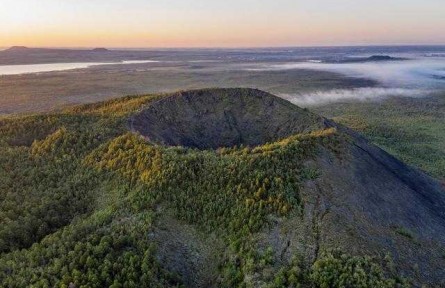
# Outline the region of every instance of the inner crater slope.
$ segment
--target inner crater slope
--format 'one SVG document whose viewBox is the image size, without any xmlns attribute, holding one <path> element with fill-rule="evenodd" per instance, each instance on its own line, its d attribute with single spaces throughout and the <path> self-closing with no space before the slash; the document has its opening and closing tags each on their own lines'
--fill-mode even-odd
<svg viewBox="0 0 445 288">
<path fill-rule="evenodd" d="M 324 128 L 324 119 L 281 98 L 259 90 L 234 88 L 235 89 L 210 89 L 186 91 L 177 93 L 163 98 L 147 107 L 130 119 L 130 125 L 133 130 L 138 132 L 152 143 L 169 146 L 181 146 L 202 149 L 215 149 L 221 147 L 230 147 L 242 145 L 247 146 L 256 146 L 282 139 L 295 134 L 308 132 Z"/>
</svg>

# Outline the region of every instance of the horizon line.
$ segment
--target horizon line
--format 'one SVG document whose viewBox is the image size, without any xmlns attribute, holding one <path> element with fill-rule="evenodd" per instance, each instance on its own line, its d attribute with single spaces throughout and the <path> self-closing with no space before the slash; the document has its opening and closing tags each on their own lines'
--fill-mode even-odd
<svg viewBox="0 0 445 288">
<path fill-rule="evenodd" d="M 30 49 L 88 49 L 103 48 L 112 50 L 123 49 L 146 50 L 163 49 L 186 49 L 190 50 L 197 49 L 209 49 L 207 50 L 216 49 L 274 49 L 281 48 L 285 49 L 300 48 L 339 48 L 346 47 L 344 48 L 361 47 L 445 47 L 445 43 L 441 44 L 430 44 L 421 43 L 417 44 L 354 44 L 350 45 L 346 44 L 332 45 L 290 45 L 258 46 L 188 46 L 146 46 L 142 47 L 120 46 L 39 46 L 16 45 L 6 46 L 0 46 L 0 49 L 7 49 L 15 47 L 24 47 Z"/>
</svg>

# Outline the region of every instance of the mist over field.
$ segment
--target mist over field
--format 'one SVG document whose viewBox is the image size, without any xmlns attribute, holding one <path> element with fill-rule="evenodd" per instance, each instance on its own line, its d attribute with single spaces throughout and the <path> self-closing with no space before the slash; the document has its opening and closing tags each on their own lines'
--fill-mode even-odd
<svg viewBox="0 0 445 288">
<path fill-rule="evenodd" d="M 292 63 L 265 65 L 265 68 L 257 68 L 249 69 L 254 71 L 275 70 L 308 69 L 328 71 L 340 73 L 352 77 L 368 77 L 378 81 L 384 85 L 389 87 L 400 86 L 407 88 L 441 88 L 445 87 L 445 58 L 436 57 L 427 59 L 411 59 L 381 63 L 382 62 L 360 63 L 317 63 L 311 62 L 301 63 Z"/>
<path fill-rule="evenodd" d="M 375 87 L 366 87 L 364 88 L 340 89 L 335 89 L 327 91 L 316 91 L 307 93 L 291 94 L 279 94 L 279 96 L 293 103 L 303 107 L 314 106 L 331 103 L 345 101 L 372 101 L 381 100 L 392 96 L 403 97 L 421 97 L 426 95 L 430 92 L 428 90 L 416 89 L 391 88 Z"/>
<path fill-rule="evenodd" d="M 353 78 L 368 78 L 377 81 L 379 87 L 364 87 L 349 89 L 335 89 L 328 91 L 313 91 L 309 93 L 285 93 L 280 95 L 298 105 L 316 105 L 346 100 L 355 100 L 360 101 L 379 100 L 393 96 L 417 97 L 424 96 L 445 89 L 445 58 L 434 56 L 436 57 L 413 58 L 408 58 L 405 60 L 382 62 L 348 63 L 324 63 L 320 60 L 309 60 L 306 62 L 300 62 L 277 64 L 265 64 L 257 65 L 260 67 L 246 68 L 250 71 L 282 71 L 298 69 L 305 69 L 338 73 Z"/>
</svg>

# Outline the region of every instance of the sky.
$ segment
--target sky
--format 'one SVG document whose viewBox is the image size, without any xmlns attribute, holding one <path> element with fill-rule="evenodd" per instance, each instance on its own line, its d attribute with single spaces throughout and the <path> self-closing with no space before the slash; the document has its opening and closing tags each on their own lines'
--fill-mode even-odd
<svg viewBox="0 0 445 288">
<path fill-rule="evenodd" d="M 138 48 L 161 47 L 253 47 L 359 45 L 388 45 L 445 44 L 445 0 L 246 0 L 48 0 L 0 0 L 0 47 L 19 45 L 34 47 L 131 47 Z"/>
</svg>

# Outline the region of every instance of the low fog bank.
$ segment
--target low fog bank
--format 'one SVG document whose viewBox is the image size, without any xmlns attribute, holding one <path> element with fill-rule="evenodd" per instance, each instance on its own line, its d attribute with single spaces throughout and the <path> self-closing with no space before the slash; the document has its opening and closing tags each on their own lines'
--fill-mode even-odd
<svg viewBox="0 0 445 288">
<path fill-rule="evenodd" d="M 372 101 L 381 100 L 390 97 L 421 97 L 427 95 L 432 92 L 426 90 L 418 89 L 389 88 L 373 87 L 368 87 L 366 88 L 342 89 L 337 89 L 326 91 L 317 91 L 303 94 L 299 93 L 291 94 L 279 94 L 279 96 L 301 107 L 306 107 L 322 105 L 336 102 L 349 101 Z"/>
<path fill-rule="evenodd" d="M 401 61 L 376 62 L 366 63 L 323 63 L 317 60 L 311 60 L 307 62 L 299 62 L 279 64 L 261 64 L 255 67 L 246 68 L 250 71 L 279 71 L 299 69 L 306 69 L 339 73 L 352 78 L 366 78 L 374 80 L 379 83 L 379 87 L 371 87 L 348 89 L 335 89 L 328 91 L 318 91 L 306 93 L 295 93 L 281 94 L 280 96 L 298 105 L 305 106 L 312 106 L 341 101 L 366 101 L 379 100 L 394 96 L 401 97 L 420 97 L 429 95 L 434 92 L 439 91 L 445 91 L 445 59 L 442 57 L 424 57 Z"/>
<path fill-rule="evenodd" d="M 364 63 L 317 63 L 318 60 L 310 60 L 310 62 L 299 62 L 279 64 L 261 64 L 256 67 L 246 69 L 250 71 L 275 71 L 299 69 L 304 69 L 319 70 L 340 73 L 350 77 L 365 77 L 370 78 L 379 82 L 383 85 L 388 87 L 403 86 L 403 88 L 445 88 L 445 59 L 442 57 L 436 57 L 434 58 L 423 58 L 400 61 L 374 62 Z"/>
</svg>

